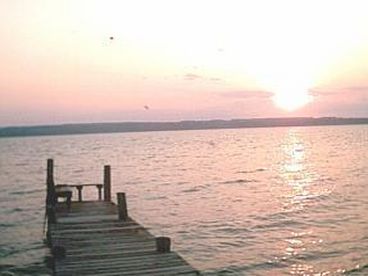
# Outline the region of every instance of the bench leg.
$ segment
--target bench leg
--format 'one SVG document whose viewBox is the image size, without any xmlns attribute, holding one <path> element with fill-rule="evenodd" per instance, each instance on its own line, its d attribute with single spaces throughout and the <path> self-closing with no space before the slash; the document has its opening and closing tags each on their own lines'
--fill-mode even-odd
<svg viewBox="0 0 368 276">
<path fill-rule="evenodd" d="M 66 201 L 67 207 L 69 211 L 71 207 L 71 199 L 72 195 L 71 194 L 67 196 Z"/>
</svg>

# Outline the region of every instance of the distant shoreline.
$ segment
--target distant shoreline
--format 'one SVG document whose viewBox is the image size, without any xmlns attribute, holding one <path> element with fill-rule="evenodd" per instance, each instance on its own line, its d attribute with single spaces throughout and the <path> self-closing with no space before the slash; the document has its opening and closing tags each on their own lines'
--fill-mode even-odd
<svg viewBox="0 0 368 276">
<path fill-rule="evenodd" d="M 22 126 L 13 126 L 0 128 L 0 138 L 5 137 L 20 137 L 37 136 L 60 135 L 95 134 L 102 133 L 144 132 L 151 131 L 168 131 L 191 130 L 222 129 L 252 128 L 269 127 L 283 127 L 306 126 L 348 125 L 368 124 L 368 118 L 350 118 L 328 117 L 315 118 L 311 117 L 297 117 L 293 118 L 269 118 L 220 120 L 215 120 L 167 122 L 135 122 L 101 123 L 64 124 L 56 125 Z"/>
</svg>

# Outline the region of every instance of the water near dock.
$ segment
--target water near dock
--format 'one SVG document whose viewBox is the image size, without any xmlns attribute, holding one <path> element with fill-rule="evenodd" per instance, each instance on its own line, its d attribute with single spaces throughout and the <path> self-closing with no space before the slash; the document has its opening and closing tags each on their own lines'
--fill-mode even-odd
<svg viewBox="0 0 368 276">
<path fill-rule="evenodd" d="M 168 236 L 172 238 L 172 248 L 198 269 L 210 275 L 368 275 L 368 270 L 368 210 L 368 126 L 334 126 L 330 127 L 283 128 L 137 133 L 19 138 L 0 139 L 0 275 L 48 275 L 49 271 L 45 268 L 44 257 L 48 251 L 42 240 L 45 193 L 45 159 L 52 158 L 56 159 L 55 178 L 62 183 L 74 183 L 79 180 L 88 183 L 102 182 L 101 166 L 108 164 L 112 166 L 113 194 L 120 191 L 126 192 L 131 215 L 150 230 L 154 236 Z M 96 198 L 96 187 L 83 189 L 85 198 Z"/>
</svg>

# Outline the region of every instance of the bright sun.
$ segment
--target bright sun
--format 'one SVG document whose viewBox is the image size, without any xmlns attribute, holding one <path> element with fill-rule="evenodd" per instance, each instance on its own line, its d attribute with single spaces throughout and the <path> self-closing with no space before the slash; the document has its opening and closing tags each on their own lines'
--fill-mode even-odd
<svg viewBox="0 0 368 276">
<path fill-rule="evenodd" d="M 277 107 L 289 112 L 295 111 L 313 101 L 313 96 L 308 93 L 313 83 L 311 75 L 307 70 L 303 70 L 298 66 L 292 64 L 291 59 L 289 60 L 285 59 L 284 65 L 274 66 L 269 65 L 264 67 L 269 72 L 260 74 L 261 78 L 259 80 L 264 89 L 273 93 L 272 100 Z M 297 67 L 300 70 L 296 70 Z"/>
<path fill-rule="evenodd" d="M 273 89 L 274 94 L 273 99 L 276 106 L 290 112 L 300 108 L 304 106 L 313 100 L 313 97 L 309 94 L 308 89 L 308 85 L 305 83 L 303 86 L 302 83 L 297 83 L 291 84 L 286 82 L 286 84 L 277 87 Z"/>
<path fill-rule="evenodd" d="M 312 96 L 308 95 L 308 94 L 307 90 L 299 90 L 289 91 L 285 90 L 274 95 L 273 100 L 277 106 L 285 110 L 289 111 L 293 111 L 304 106 L 309 103 L 312 99 Z"/>
</svg>

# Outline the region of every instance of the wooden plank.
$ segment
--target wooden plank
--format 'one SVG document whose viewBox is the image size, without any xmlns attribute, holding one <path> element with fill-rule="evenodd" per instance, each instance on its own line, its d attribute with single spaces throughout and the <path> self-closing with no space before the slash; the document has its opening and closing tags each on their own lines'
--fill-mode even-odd
<svg viewBox="0 0 368 276">
<path fill-rule="evenodd" d="M 169 273 L 172 275 L 178 275 L 189 272 L 193 274 L 196 270 L 187 265 L 177 265 L 175 266 L 151 267 L 134 268 L 127 271 L 124 267 L 120 268 L 116 267 L 110 268 L 103 268 L 87 269 L 89 268 L 81 269 L 69 270 L 57 272 L 57 275 L 100 275 L 99 272 L 103 272 L 103 275 L 129 275 L 133 276 L 138 275 L 150 275 L 154 274 L 163 275 L 169 275 Z"/>
<path fill-rule="evenodd" d="M 51 244 L 57 244 L 66 250 L 65 258 L 55 260 L 55 275 L 101 275 L 105 276 L 126 275 L 199 275 L 197 270 L 190 266 L 181 256 L 174 252 L 162 253 L 157 253 L 155 237 L 145 228 L 128 216 L 125 220 L 119 220 L 116 204 L 106 201 L 91 201 L 87 202 L 73 202 L 69 212 L 64 203 L 57 203 L 56 212 L 57 223 L 49 225 L 49 230 L 51 237 Z"/>
<path fill-rule="evenodd" d="M 114 219 L 110 221 L 105 219 L 103 224 L 94 222 L 78 223 L 80 222 L 72 223 L 59 223 L 56 228 L 56 225 L 52 225 L 51 229 L 61 229 L 59 230 L 66 229 L 74 229 L 72 228 L 79 229 L 83 229 L 87 228 L 88 229 L 92 227 L 95 228 L 99 228 L 113 226 L 127 225 L 134 224 L 138 224 L 134 220 L 130 220 L 125 222 L 118 221 Z"/>
<path fill-rule="evenodd" d="M 183 263 L 181 259 L 173 257 L 169 258 L 165 258 L 156 256 L 153 258 L 146 258 L 124 259 L 120 260 L 116 259 L 112 261 L 109 259 L 84 262 L 83 265 L 79 262 L 70 263 L 66 263 L 58 270 L 61 271 L 70 270 L 75 268 L 79 269 L 88 268 L 88 269 L 98 267 L 116 267 L 128 269 L 134 267 L 142 268 L 145 266 L 153 266 L 161 264 L 171 264 L 171 266 L 182 265 Z"/>
<path fill-rule="evenodd" d="M 92 186 L 103 185 L 102 183 L 98 183 L 94 184 L 93 183 L 81 184 L 65 184 L 61 183 L 63 184 L 57 184 L 60 185 L 71 187 L 84 186 L 82 187 L 87 186 Z"/>
<path fill-rule="evenodd" d="M 57 230 L 57 234 L 65 236 L 69 234 L 73 234 L 73 236 L 76 234 L 87 236 L 89 233 L 100 234 L 106 234 L 114 232 L 118 232 L 134 230 L 145 229 L 143 226 L 137 224 L 133 224 L 131 225 L 127 225 L 115 227 L 106 228 L 88 229 L 77 229 L 79 230 L 73 229 L 69 229 Z"/>
<path fill-rule="evenodd" d="M 65 238 L 58 239 L 58 241 L 66 246 L 73 247 L 79 247 L 88 245 L 91 246 L 97 246 L 103 244 L 113 244 L 124 243 L 124 244 L 145 242 L 149 241 L 153 241 L 151 237 L 142 236 L 140 237 L 131 236 L 127 237 L 123 236 L 116 236 L 114 237 L 105 237 L 97 239 L 97 240 L 92 238 L 88 239 L 81 240 L 79 239 L 63 239 Z"/>
<path fill-rule="evenodd" d="M 94 216 L 85 216 L 65 217 L 58 217 L 58 223 L 66 224 L 81 223 L 101 223 L 106 221 L 110 221 L 114 219 L 115 217 L 115 215 L 96 215 Z"/>
<path fill-rule="evenodd" d="M 111 262 L 117 262 L 121 263 L 130 262 L 134 262 L 138 260 L 141 261 L 142 259 L 146 260 L 167 259 L 174 259 L 181 258 L 180 256 L 175 253 L 172 252 L 164 255 L 158 254 L 156 253 L 158 252 L 151 252 L 150 254 L 144 255 L 129 256 L 113 258 L 109 258 L 108 261 Z M 71 265 L 76 264 L 80 265 L 80 262 L 67 258 L 66 259 L 60 260 L 59 263 L 63 265 Z M 98 263 L 100 262 L 105 263 L 106 259 L 102 258 L 101 259 L 93 260 L 86 260 L 82 263 L 84 263 L 88 265 L 94 263 Z"/>
</svg>

